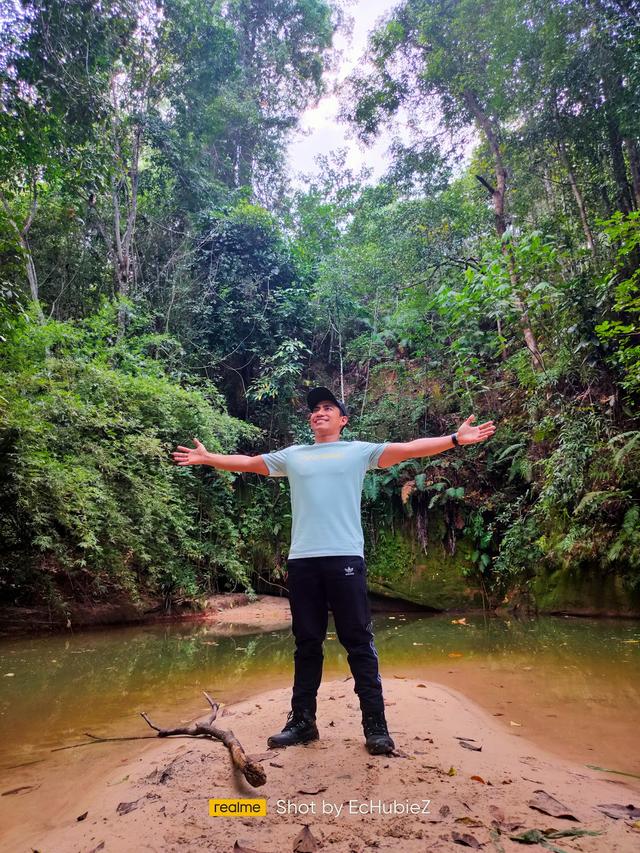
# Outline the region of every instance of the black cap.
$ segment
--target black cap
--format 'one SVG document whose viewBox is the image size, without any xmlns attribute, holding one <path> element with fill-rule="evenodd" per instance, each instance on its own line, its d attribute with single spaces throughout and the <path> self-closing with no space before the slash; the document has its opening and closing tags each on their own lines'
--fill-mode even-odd
<svg viewBox="0 0 640 853">
<path fill-rule="evenodd" d="M 344 403 L 338 400 L 332 392 L 327 387 L 317 387 L 310 390 L 307 396 L 307 401 L 310 411 L 314 409 L 316 405 L 323 401 L 328 400 L 332 401 L 339 409 L 343 416 L 349 417 L 348 411 Z"/>
</svg>

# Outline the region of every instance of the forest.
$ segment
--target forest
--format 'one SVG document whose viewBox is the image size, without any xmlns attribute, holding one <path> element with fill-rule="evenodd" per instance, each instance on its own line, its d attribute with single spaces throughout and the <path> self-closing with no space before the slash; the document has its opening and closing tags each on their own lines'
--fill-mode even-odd
<svg viewBox="0 0 640 853">
<path fill-rule="evenodd" d="M 328 92 L 327 73 L 336 63 L 335 37 L 349 28 L 349 4 L 335 0 L 9 0 L 0 13 L 0 605 L 42 604 L 64 614 L 72 602 L 159 597 L 165 604 L 227 590 L 278 592 L 285 568 L 290 518 L 287 484 L 278 479 L 174 466 L 169 453 L 195 436 L 212 451 L 256 454 L 312 439 L 306 419 L 305 388 L 326 384 L 350 406 L 346 440 L 397 441 L 450 433 L 470 414 L 497 424 L 490 442 L 368 473 L 362 500 L 371 589 L 437 609 L 520 604 L 546 611 L 640 613 L 640 2 L 627 0 L 402 0 L 370 31 L 367 50 L 339 89 L 341 119 L 364 145 L 391 138 L 384 178 L 348 168 L 345 150 L 327 151 L 303 182 L 292 180 L 286 149 L 304 111 Z"/>
</svg>

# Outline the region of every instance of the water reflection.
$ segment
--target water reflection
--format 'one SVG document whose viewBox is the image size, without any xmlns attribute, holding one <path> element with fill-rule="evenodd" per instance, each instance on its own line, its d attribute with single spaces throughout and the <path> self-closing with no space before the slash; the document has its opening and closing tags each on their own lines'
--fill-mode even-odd
<svg viewBox="0 0 640 853">
<path fill-rule="evenodd" d="M 264 690 L 291 684 L 293 640 L 289 631 L 223 636 L 206 624 L 126 628 L 57 637 L 40 637 L 0 642 L 0 764 L 3 768 L 47 756 L 51 747 L 82 740 L 86 731 L 109 735 L 147 733 L 138 713 L 145 710 L 160 724 L 174 724 L 205 712 L 202 690 L 227 703 Z M 519 718 L 526 736 L 545 737 L 551 724 L 561 746 L 585 752 L 597 750 L 597 740 L 608 740 L 608 751 L 598 753 L 598 760 L 626 760 L 626 769 L 631 769 L 628 748 L 640 723 L 640 623 L 633 621 L 547 618 L 523 622 L 476 616 L 466 618 L 466 624 L 453 624 L 453 617 L 392 614 L 379 614 L 375 620 L 376 640 L 385 677 L 413 676 L 440 681 L 461 690 L 496 715 Z M 346 655 L 332 631 L 325 646 L 326 677 L 348 674 Z"/>
<path fill-rule="evenodd" d="M 87 632 L 70 637 L 30 638 L 0 644 L 0 727 L 3 734 L 0 746 L 0 765 L 5 766 L 42 749 L 81 739 L 84 731 L 95 730 L 108 734 L 130 730 L 133 722 L 139 731 L 138 715 L 141 710 L 168 715 L 179 711 L 181 716 L 200 713 L 202 691 L 206 690 L 218 699 L 229 702 L 262 688 L 263 677 L 268 674 L 270 687 L 272 675 L 281 671 L 285 682 L 291 655 L 291 642 L 288 632 L 272 633 L 240 637 L 218 635 L 205 625 L 183 625 L 119 629 L 103 632 Z"/>
</svg>

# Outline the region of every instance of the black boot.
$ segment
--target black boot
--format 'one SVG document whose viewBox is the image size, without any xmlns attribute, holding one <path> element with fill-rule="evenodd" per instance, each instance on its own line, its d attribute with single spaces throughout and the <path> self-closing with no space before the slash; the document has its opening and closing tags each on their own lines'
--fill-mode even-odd
<svg viewBox="0 0 640 853">
<path fill-rule="evenodd" d="M 395 745 L 389 734 L 384 711 L 362 711 L 362 723 L 366 741 L 366 748 L 371 755 L 389 754 L 393 752 Z"/>
<path fill-rule="evenodd" d="M 268 738 L 267 745 L 271 748 L 284 747 L 294 745 L 307 743 L 319 739 L 319 735 L 315 719 L 315 715 L 311 710 L 304 709 L 300 710 L 293 710 L 289 712 L 285 726 L 281 732 Z"/>
</svg>

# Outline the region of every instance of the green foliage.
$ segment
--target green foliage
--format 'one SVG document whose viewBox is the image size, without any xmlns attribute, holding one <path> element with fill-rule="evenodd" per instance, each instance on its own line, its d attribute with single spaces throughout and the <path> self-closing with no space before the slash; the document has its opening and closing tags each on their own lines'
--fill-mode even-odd
<svg viewBox="0 0 640 853">
<path fill-rule="evenodd" d="M 223 452 L 261 440 L 259 449 L 311 441 L 303 390 L 316 382 L 344 391 L 352 416 L 343 437 L 393 442 L 449 433 L 471 413 L 499 428 L 489 443 L 367 474 L 363 506 L 375 559 L 400 572 L 410 557 L 389 532 L 406 525 L 426 548 L 430 513 L 442 517 L 449 551 L 460 533 L 473 543 L 467 570 L 492 599 L 551 570 L 584 567 L 640 583 L 638 392 L 640 388 L 639 305 L 640 30 L 628 4 L 548 0 L 401 0 L 370 35 L 368 63 L 359 63 L 343 92 L 343 111 L 360 137 L 371 139 L 403 109 L 406 129 L 391 141 L 386 177 L 372 185 L 370 169 L 351 170 L 345 149 L 324 154 L 300 191 L 289 193 L 285 171 L 286 144 L 303 110 L 325 91 L 322 73 L 342 8 L 325 0 L 232 0 L 223 4 L 200 0 L 82 0 L 24 0 L 0 20 L 0 335 L 3 478 L 0 492 L 3 600 L 111 595 L 111 590 L 184 592 L 250 583 L 252 570 L 275 581 L 286 553 L 289 517 L 287 484 L 228 475 L 173 467 L 167 451 L 195 436 Z M 120 297 L 121 322 L 116 324 L 112 297 Z M 532 360 L 531 337 L 543 358 Z"/>
<path fill-rule="evenodd" d="M 229 474 L 206 477 L 174 466 L 168 455 L 176 441 L 188 442 L 195 434 L 215 452 L 231 451 L 239 441 L 255 437 L 255 430 L 225 415 L 218 392 L 180 389 L 166 376 L 162 364 L 145 351 L 162 343 L 158 335 L 116 341 L 116 308 L 106 304 L 98 315 L 78 324 L 50 321 L 41 327 L 25 318 L 15 319 L 1 354 L 4 377 L 1 437 L 5 462 L 2 480 L 2 597 L 4 601 L 55 593 L 102 597 L 110 590 L 124 590 L 135 596 L 142 590 L 189 593 L 234 584 L 249 585 L 248 565 L 242 560 L 240 532 L 234 522 L 234 500 Z"/>
<path fill-rule="evenodd" d="M 594 329 L 602 341 L 614 346 L 608 358 L 621 372 L 620 384 L 631 396 L 640 393 L 640 329 L 640 211 L 635 211 L 625 216 L 620 212 L 602 224 L 606 235 L 617 247 L 617 263 L 613 273 L 602 282 L 601 288 L 607 293 L 613 282 L 613 301 L 610 318 L 602 320 Z"/>
<path fill-rule="evenodd" d="M 303 368 L 302 358 L 311 351 L 300 341 L 295 339 L 286 341 L 280 346 L 272 356 L 265 357 L 262 361 L 260 378 L 251 387 L 248 392 L 248 397 L 255 400 L 274 399 L 281 395 L 289 399 L 293 396 L 296 386 L 299 381 Z"/>
<path fill-rule="evenodd" d="M 526 501 L 524 496 L 517 501 L 514 509 L 507 508 L 496 518 L 497 526 L 504 529 L 494 567 L 497 576 L 530 579 L 544 566 L 601 566 L 603 571 L 614 570 L 623 577 L 630 588 L 637 587 L 640 577 L 640 535 L 636 522 L 638 514 L 639 467 L 630 467 L 630 459 L 639 459 L 636 433 L 621 446 L 621 435 L 607 436 L 607 424 L 596 410 L 569 406 L 563 415 L 547 421 L 553 423 L 554 449 L 537 465 L 535 478 L 537 494 Z M 551 434 L 543 429 L 538 437 Z"/>
<path fill-rule="evenodd" d="M 491 550 L 494 543 L 494 526 L 485 522 L 482 512 L 475 510 L 469 516 L 466 527 L 466 531 L 471 538 L 475 547 L 471 554 L 472 568 L 466 572 L 471 575 L 490 576 L 490 570 L 492 558 Z"/>
<path fill-rule="evenodd" d="M 530 580 L 542 566 L 545 555 L 539 543 L 540 531 L 536 518 L 531 512 L 527 511 L 521 498 L 513 505 L 505 507 L 496 517 L 496 528 L 500 531 L 499 550 L 492 567 L 493 576 L 492 584 L 499 592 L 504 593 L 510 588 Z"/>
</svg>

